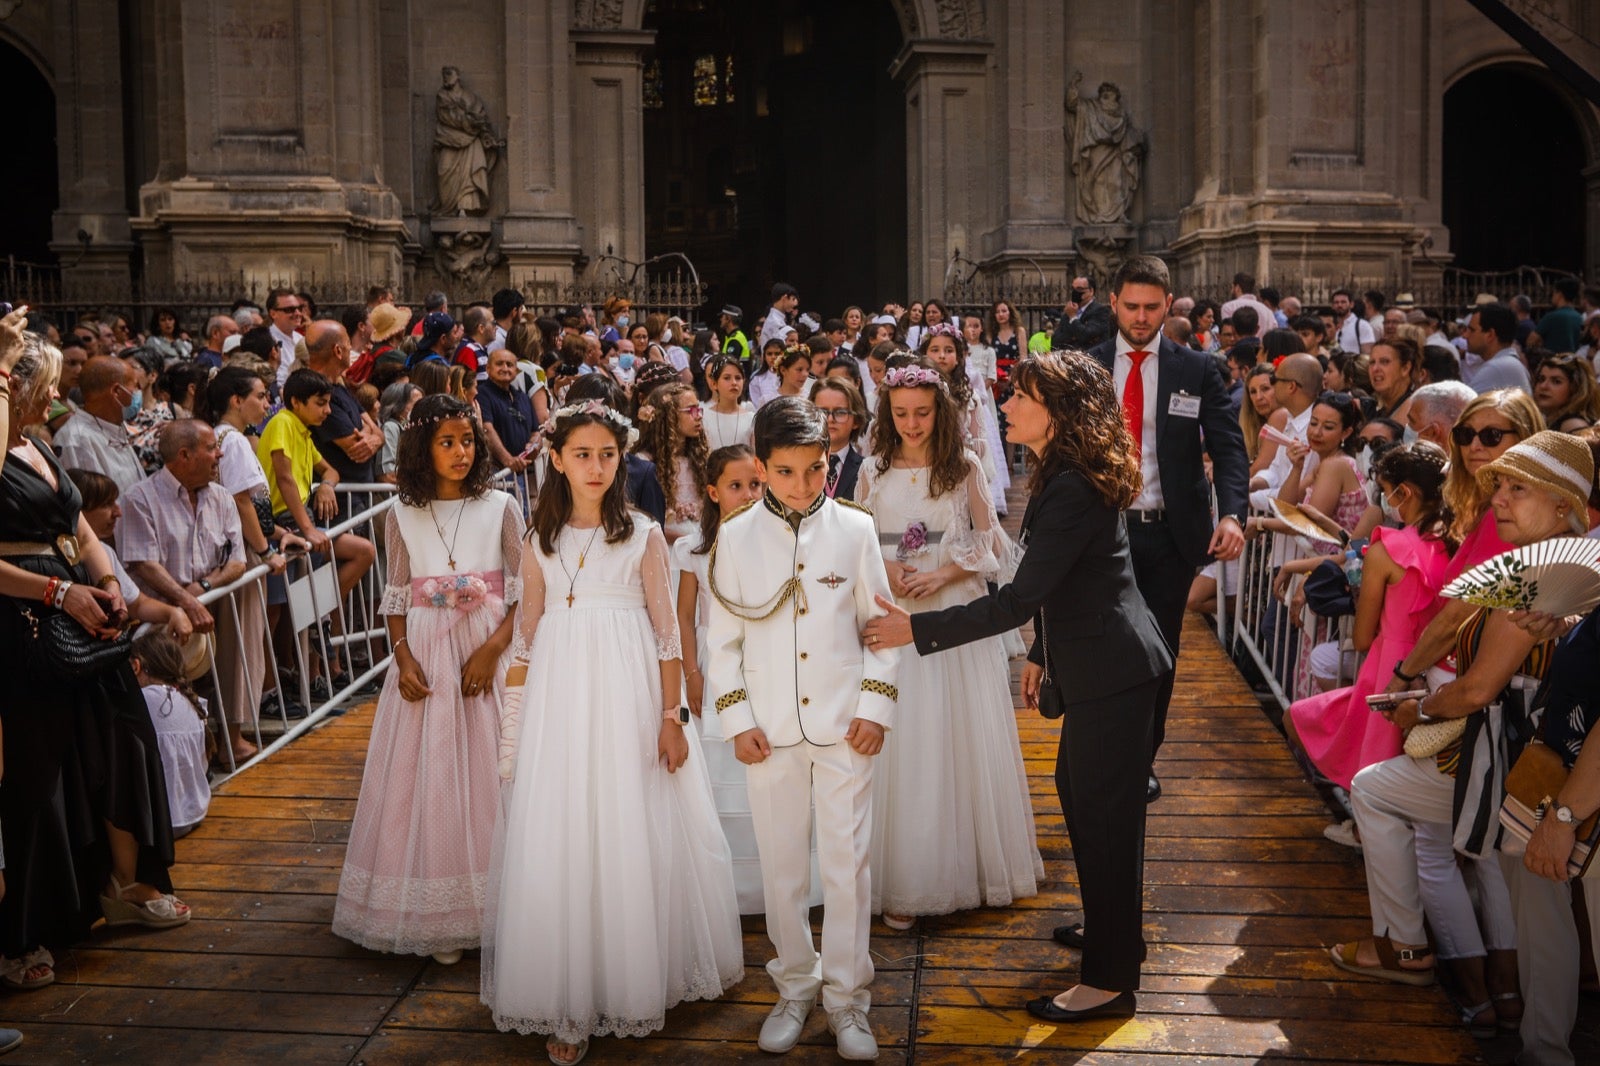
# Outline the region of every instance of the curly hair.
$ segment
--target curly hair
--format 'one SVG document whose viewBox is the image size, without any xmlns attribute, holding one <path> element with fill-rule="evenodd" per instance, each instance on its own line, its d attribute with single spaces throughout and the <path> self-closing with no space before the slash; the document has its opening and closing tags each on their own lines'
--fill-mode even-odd
<svg viewBox="0 0 1600 1066">
<path fill-rule="evenodd" d="M 1464 541 L 1477 525 L 1487 510 L 1492 496 L 1467 469 L 1462 450 L 1452 437 L 1450 444 L 1450 465 L 1444 489 L 1444 498 L 1453 517 L 1450 536 L 1458 542 Z M 1486 410 L 1494 411 L 1507 420 L 1517 435 L 1517 443 L 1547 428 L 1545 419 L 1528 393 L 1518 388 L 1490 390 L 1468 403 L 1456 420 L 1455 426 L 1464 426 L 1471 417 Z"/>
<path fill-rule="evenodd" d="M 934 424 L 928 439 L 929 494 L 935 498 L 963 487 L 968 475 L 969 465 L 961 426 L 962 415 L 949 391 L 929 384 L 914 389 L 882 387 L 878 393 L 876 414 L 871 425 L 870 446 L 879 474 L 887 472 L 903 442 L 892 416 L 893 396 L 899 392 L 915 391 L 929 395 L 934 402 Z M 939 373 L 927 359 L 918 359 L 911 364 Z"/>
<path fill-rule="evenodd" d="M 628 431 L 600 415 L 579 411 L 554 419 L 546 446 L 551 454 L 559 454 L 575 430 L 587 425 L 599 425 L 614 436 L 618 449 L 618 463 L 616 472 L 601 501 L 601 518 L 608 545 L 632 537 L 635 526 L 627 495 L 627 474 L 625 461 Z M 535 539 L 546 556 L 555 554 L 557 538 L 573 513 L 573 496 L 567 477 L 556 469 L 553 464 L 538 495 L 526 535 L 531 540 Z"/>
<path fill-rule="evenodd" d="M 471 428 L 474 451 L 472 465 L 460 488 L 464 498 L 479 498 L 489 490 L 493 474 L 493 466 L 483 428 L 470 405 L 446 393 L 425 395 L 417 400 L 401 433 L 396 452 L 396 488 L 401 503 L 423 508 L 439 497 L 438 476 L 434 468 L 431 447 L 441 424 L 448 420 L 465 420 Z"/>
<path fill-rule="evenodd" d="M 928 328 L 921 339 L 917 354 L 926 360 L 931 342 L 938 337 L 946 337 L 954 343 L 957 358 L 955 367 L 945 375 L 953 398 L 963 416 L 971 404 L 973 393 L 967 370 L 968 348 L 958 329 L 951 332 L 941 331 L 937 333 Z"/>
<path fill-rule="evenodd" d="M 1087 479 L 1108 506 L 1125 510 L 1142 490 L 1140 463 L 1131 434 L 1126 425 L 1110 372 L 1095 359 L 1083 353 L 1069 350 L 1026 356 L 1011 370 L 1014 387 L 1045 407 L 1054 431 L 1042 455 L 1032 458 L 1029 492 L 1038 495 L 1058 473 L 1074 469 Z"/>
<path fill-rule="evenodd" d="M 678 399 L 685 395 L 697 398 L 692 387 L 679 381 L 660 385 L 651 390 L 641 408 L 640 423 L 640 442 L 634 451 L 644 453 L 654 462 L 663 493 L 670 506 L 676 499 L 677 482 L 680 474 L 677 461 L 681 457 L 686 458 L 693 479 L 694 499 L 703 497 L 705 485 L 705 470 L 709 449 L 704 433 L 690 438 L 683 433 L 678 412 Z M 654 409 L 649 418 L 642 417 L 645 406 Z"/>
</svg>

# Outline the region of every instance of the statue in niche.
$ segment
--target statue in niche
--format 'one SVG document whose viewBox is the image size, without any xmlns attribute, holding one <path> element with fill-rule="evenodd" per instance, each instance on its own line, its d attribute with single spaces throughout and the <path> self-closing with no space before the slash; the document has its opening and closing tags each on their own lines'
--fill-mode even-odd
<svg viewBox="0 0 1600 1066">
<path fill-rule="evenodd" d="M 436 133 L 434 143 L 437 174 L 436 212 L 448 216 L 482 215 L 488 207 L 490 173 L 505 145 L 504 139 L 498 137 L 490 122 L 484 101 L 461 84 L 458 67 L 447 66 L 442 69 L 443 85 L 436 95 Z"/>
<path fill-rule="evenodd" d="M 1146 147 L 1144 133 L 1135 128 L 1123 104 L 1120 88 L 1114 83 L 1102 82 L 1094 98 L 1084 99 L 1078 91 L 1084 75 L 1079 71 L 1070 82 L 1065 101 L 1071 150 L 1071 171 L 1076 178 L 1077 218 L 1080 224 L 1127 224 L 1134 193 L 1138 185 Z"/>
<path fill-rule="evenodd" d="M 491 273 L 503 260 L 491 234 L 469 230 L 458 233 L 441 233 L 436 236 L 434 258 L 438 272 L 465 286 L 477 289 L 483 289 Z"/>
</svg>

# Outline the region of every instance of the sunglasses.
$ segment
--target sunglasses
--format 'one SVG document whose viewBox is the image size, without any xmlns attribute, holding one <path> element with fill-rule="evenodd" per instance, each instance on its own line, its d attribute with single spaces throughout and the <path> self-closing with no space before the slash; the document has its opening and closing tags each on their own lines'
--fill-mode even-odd
<svg viewBox="0 0 1600 1066">
<path fill-rule="evenodd" d="M 296 304 L 292 305 L 282 305 L 274 309 L 274 313 L 293 313 L 301 311 L 305 305 L 301 304 Z"/>
<path fill-rule="evenodd" d="M 1451 438 L 1458 447 L 1468 448 L 1475 438 L 1486 447 L 1492 448 L 1497 447 L 1506 436 L 1520 436 L 1515 430 L 1485 427 L 1476 431 L 1466 426 L 1455 426 L 1451 432 Z"/>
</svg>

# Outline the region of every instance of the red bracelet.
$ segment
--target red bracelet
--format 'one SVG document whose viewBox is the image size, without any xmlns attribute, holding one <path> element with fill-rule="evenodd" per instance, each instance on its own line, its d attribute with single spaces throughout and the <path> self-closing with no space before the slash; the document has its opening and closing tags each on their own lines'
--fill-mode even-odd
<svg viewBox="0 0 1600 1066">
<path fill-rule="evenodd" d="M 0 377 L 8 381 L 11 379 L 11 372 L 3 368 L 0 368 Z"/>
<path fill-rule="evenodd" d="M 55 577 L 49 577 L 46 588 L 41 601 L 46 605 L 53 605 L 54 595 L 60 583 L 61 578 Z"/>
</svg>

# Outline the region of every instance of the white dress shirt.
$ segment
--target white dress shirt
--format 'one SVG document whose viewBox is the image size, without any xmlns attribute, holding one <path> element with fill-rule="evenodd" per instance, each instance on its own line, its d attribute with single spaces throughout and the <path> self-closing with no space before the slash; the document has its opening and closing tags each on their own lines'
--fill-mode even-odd
<svg viewBox="0 0 1600 1066">
<path fill-rule="evenodd" d="M 1143 410 L 1140 467 L 1143 485 L 1140 493 L 1131 506 L 1132 510 L 1157 510 L 1164 507 L 1157 452 L 1157 413 L 1159 370 L 1159 335 L 1151 340 L 1147 350 L 1151 353 L 1140 366 L 1143 389 Z M 1120 405 L 1133 362 L 1129 353 L 1135 350 L 1119 330 L 1116 336 L 1116 355 L 1114 363 L 1114 387 Z"/>
<path fill-rule="evenodd" d="M 281 388 L 292 370 L 296 360 L 296 335 L 292 333 L 285 334 L 274 324 L 269 327 L 270 334 L 280 351 L 280 359 L 276 374 L 276 383 Z"/>
</svg>

